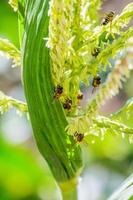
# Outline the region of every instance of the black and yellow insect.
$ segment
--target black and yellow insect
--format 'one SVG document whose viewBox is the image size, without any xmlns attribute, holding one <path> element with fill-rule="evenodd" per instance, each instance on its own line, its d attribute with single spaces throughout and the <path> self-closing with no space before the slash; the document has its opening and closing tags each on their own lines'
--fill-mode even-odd
<svg viewBox="0 0 133 200">
<path fill-rule="evenodd" d="M 111 23 L 115 14 L 115 12 L 111 11 L 106 15 L 106 16 L 103 21 L 102 24 L 103 25 L 107 25 L 110 21 Z"/>
<path fill-rule="evenodd" d="M 98 75 L 93 78 L 92 86 L 94 87 L 98 87 L 101 83 L 101 77 Z"/>
<path fill-rule="evenodd" d="M 77 96 L 77 102 L 79 105 L 82 100 L 83 98 L 83 93 L 79 93 Z"/>
<path fill-rule="evenodd" d="M 77 143 L 78 142 L 82 142 L 84 138 L 84 134 L 82 133 L 80 133 L 76 131 L 73 135 Z"/>
<path fill-rule="evenodd" d="M 94 77 L 93 80 L 92 84 L 93 88 L 92 94 L 94 92 L 95 88 L 98 88 L 101 83 L 101 77 L 98 75 Z"/>
<path fill-rule="evenodd" d="M 68 98 L 67 98 L 63 104 L 63 108 L 67 110 L 71 110 L 72 104 L 72 100 Z"/>
<path fill-rule="evenodd" d="M 91 55 L 95 57 L 96 58 L 100 52 L 101 51 L 100 47 L 96 47 L 96 49 L 95 47 L 91 53 Z"/>
<path fill-rule="evenodd" d="M 63 92 L 63 87 L 61 85 L 57 85 L 54 89 L 54 99 L 59 99 Z"/>
</svg>

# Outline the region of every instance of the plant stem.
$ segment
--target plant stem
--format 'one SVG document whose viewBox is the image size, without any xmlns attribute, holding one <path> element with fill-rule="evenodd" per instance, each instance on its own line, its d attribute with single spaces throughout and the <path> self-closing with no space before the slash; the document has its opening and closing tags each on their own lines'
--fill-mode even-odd
<svg viewBox="0 0 133 200">
<path fill-rule="evenodd" d="M 62 195 L 62 200 L 77 200 L 77 183 L 78 185 L 77 179 L 73 179 L 69 181 L 61 184 L 60 183 L 60 187 Z"/>
</svg>

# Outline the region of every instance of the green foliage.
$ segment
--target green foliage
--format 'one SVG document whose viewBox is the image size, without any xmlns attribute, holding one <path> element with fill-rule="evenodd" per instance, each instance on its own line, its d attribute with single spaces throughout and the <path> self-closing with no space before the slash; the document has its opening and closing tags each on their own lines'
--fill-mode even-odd
<svg viewBox="0 0 133 200">
<path fill-rule="evenodd" d="M 1 19 L 0 32 L 0 36 L 3 38 L 8 38 L 8 40 L 12 42 L 18 47 L 19 45 L 18 28 L 18 25 L 17 12 L 14 12 L 13 9 L 12 10 L 10 6 L 7 2 L 9 1 L 1 0 L 0 5 L 0 17 L 2 20 Z"/>
<path fill-rule="evenodd" d="M 26 198 L 28 200 L 32 199 L 39 200 L 38 193 L 38 192 L 42 187 L 45 193 L 49 194 L 51 192 L 50 189 L 50 185 L 54 192 L 55 187 L 54 180 L 52 183 L 52 176 L 48 170 L 44 162 L 43 165 L 45 167 L 41 167 L 34 155 L 32 151 L 30 149 L 26 148 L 25 149 L 19 146 L 14 146 L 7 144 L 0 138 L 0 191 L 0 199 L 3 200 L 21 200 Z M 52 199 L 54 199 L 54 197 L 55 193 L 52 194 L 48 196 Z"/>
</svg>

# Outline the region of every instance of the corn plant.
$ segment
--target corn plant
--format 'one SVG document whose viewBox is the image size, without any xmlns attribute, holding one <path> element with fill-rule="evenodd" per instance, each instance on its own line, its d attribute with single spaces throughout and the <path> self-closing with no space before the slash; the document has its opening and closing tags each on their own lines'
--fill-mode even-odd
<svg viewBox="0 0 133 200">
<path fill-rule="evenodd" d="M 81 142 L 84 146 L 84 140 L 86 144 L 91 136 L 93 142 L 97 136 L 104 138 L 104 134 L 123 135 L 127 135 L 131 143 L 133 138 L 133 127 L 125 124 L 122 115 L 128 119 L 132 117 L 133 109 L 133 99 L 129 99 L 125 105 L 120 110 L 105 117 L 99 110 L 106 100 L 116 95 L 122 87 L 122 83 L 127 80 L 133 67 L 133 27 L 129 27 L 128 25 L 133 15 L 133 3 L 128 4 L 118 16 L 113 12 L 108 13 L 102 22 L 99 16 L 101 5 L 101 0 L 26 0 L 10 0 L 9 3 L 18 14 L 20 49 L 17 49 L 11 42 L 6 39 L 0 38 L 0 51 L 13 60 L 13 66 L 17 66 L 22 68 L 22 84 L 24 89 L 26 101 L 25 103 L 7 96 L 2 91 L 0 94 L 0 112 L 4 113 L 14 106 L 17 110 L 28 114 L 30 119 L 36 143 L 40 152 L 48 164 L 55 179 L 59 186 L 64 200 L 72 200 L 77 199 L 77 190 L 78 178 L 83 168 L 81 146 Z M 98 86 L 98 90 L 92 94 L 92 97 L 85 107 L 81 107 L 79 102 L 84 98 L 80 88 L 81 83 L 88 86 L 92 84 L 94 88 Z M 110 68 L 106 81 L 102 82 L 96 78 L 104 71 L 106 72 Z"/>
</svg>

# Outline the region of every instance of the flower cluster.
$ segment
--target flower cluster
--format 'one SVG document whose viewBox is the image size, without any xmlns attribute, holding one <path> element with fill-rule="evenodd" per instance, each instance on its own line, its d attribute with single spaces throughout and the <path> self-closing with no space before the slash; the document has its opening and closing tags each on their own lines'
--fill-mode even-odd
<svg viewBox="0 0 133 200">
<path fill-rule="evenodd" d="M 9 0 L 9 4 L 11 5 L 15 12 L 18 10 L 18 0 Z"/>
<path fill-rule="evenodd" d="M 28 111 L 28 109 L 26 103 L 24 103 L 20 101 L 5 95 L 4 93 L 0 91 L 0 112 L 2 115 L 5 111 L 6 113 L 10 108 L 15 107 L 17 110 L 18 111 L 21 113 L 27 113 Z"/>
<path fill-rule="evenodd" d="M 10 42 L 8 41 L 10 40 L 0 38 L 0 53 L 4 54 L 5 55 L 9 58 L 11 58 L 13 61 L 13 66 L 20 66 L 21 64 L 21 54 L 19 50 Z"/>
</svg>

